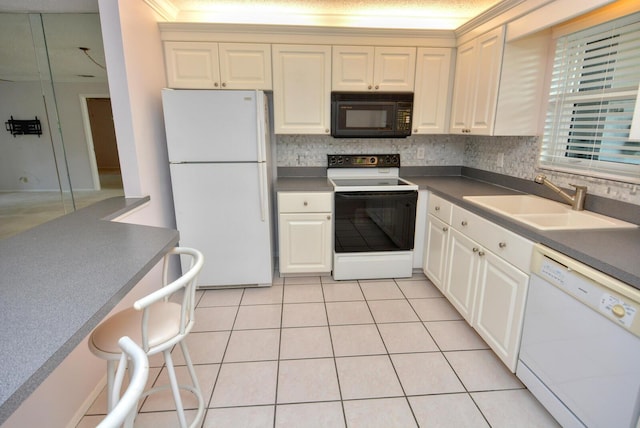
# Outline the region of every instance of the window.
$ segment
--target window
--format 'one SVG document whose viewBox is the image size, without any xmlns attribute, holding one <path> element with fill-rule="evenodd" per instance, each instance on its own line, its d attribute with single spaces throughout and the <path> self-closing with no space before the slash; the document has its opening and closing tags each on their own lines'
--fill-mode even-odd
<svg viewBox="0 0 640 428">
<path fill-rule="evenodd" d="M 628 140 L 640 84 L 640 12 L 584 30 L 557 38 L 547 112 L 540 156 L 540 167 L 632 182 L 640 182 L 640 142 Z"/>
</svg>

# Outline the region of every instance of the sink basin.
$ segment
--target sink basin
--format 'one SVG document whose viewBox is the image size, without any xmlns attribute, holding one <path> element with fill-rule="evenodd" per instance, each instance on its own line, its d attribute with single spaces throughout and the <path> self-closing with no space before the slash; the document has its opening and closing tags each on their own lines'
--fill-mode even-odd
<svg viewBox="0 0 640 428">
<path fill-rule="evenodd" d="M 573 211 L 569 205 L 532 195 L 496 195 L 494 196 L 466 196 L 464 199 L 490 210 L 501 214 L 540 230 L 566 230 L 636 228 L 637 225 L 589 211 Z"/>
<path fill-rule="evenodd" d="M 556 213 L 561 214 L 567 211 L 568 206 L 564 204 L 544 198 L 531 195 L 495 195 L 493 196 L 465 196 L 464 199 L 505 215 L 534 214 L 551 214 Z"/>
</svg>

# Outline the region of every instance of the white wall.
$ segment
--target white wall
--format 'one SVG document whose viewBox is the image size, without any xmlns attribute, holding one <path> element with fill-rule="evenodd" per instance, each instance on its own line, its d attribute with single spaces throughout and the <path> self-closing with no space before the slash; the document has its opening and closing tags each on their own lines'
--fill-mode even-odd
<svg viewBox="0 0 640 428">
<path fill-rule="evenodd" d="M 0 191 L 55 191 L 60 189 L 52 146 L 52 134 L 61 173 L 65 167 L 61 149 L 60 136 L 55 118 L 56 112 L 49 89 L 46 94 L 48 101 L 46 110 L 43 98 L 40 82 L 2 82 L 0 86 L 0 100 L 11 100 L 0 104 L 0 117 L 5 121 L 12 116 L 16 119 L 33 119 L 37 116 L 41 122 L 43 134 L 39 137 L 35 135 L 19 135 L 15 137 L 3 130 L 0 134 Z M 94 156 L 88 152 L 82 117 L 80 95 L 108 94 L 107 83 L 55 83 L 57 110 L 59 116 L 71 183 L 74 190 L 85 190 L 94 188 L 89 156 Z M 47 122 L 47 109 L 51 120 Z M 65 182 L 64 189 L 68 188 Z"/>
<path fill-rule="evenodd" d="M 17 120 L 33 119 L 37 116 L 41 122 L 43 133 L 40 137 L 36 135 L 18 135 L 14 137 L 4 129 L 0 130 L 0 190 L 4 191 L 23 190 L 59 190 L 58 180 L 51 142 L 42 95 L 41 87 L 39 82 L 29 82 L 13 83 L 5 82 L 0 84 L 0 103 L 0 118 L 4 124 L 12 116 Z"/>
<path fill-rule="evenodd" d="M 133 221 L 143 224 L 175 227 L 161 99 L 161 90 L 166 84 L 162 46 L 155 13 L 142 1 L 100 0 L 99 5 L 109 82 L 125 195 L 131 197 L 150 195 L 151 202 L 148 208 L 140 211 Z"/>
</svg>

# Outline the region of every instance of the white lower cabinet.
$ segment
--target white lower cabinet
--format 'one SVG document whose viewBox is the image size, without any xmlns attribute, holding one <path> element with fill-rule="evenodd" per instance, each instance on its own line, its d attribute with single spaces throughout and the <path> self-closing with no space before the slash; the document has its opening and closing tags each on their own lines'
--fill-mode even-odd
<svg viewBox="0 0 640 428">
<path fill-rule="evenodd" d="M 511 371 L 515 372 L 520 345 L 525 303 L 529 280 L 529 275 L 516 268 L 491 252 L 486 251 L 480 264 L 476 291 L 474 321 L 473 325 L 480 335 Z"/>
<path fill-rule="evenodd" d="M 449 225 L 429 213 L 427 216 L 426 232 L 425 255 L 423 263 L 423 270 L 425 274 L 440 291 L 443 291 L 444 285 L 445 271 L 447 256 L 447 252 L 449 240 Z"/>
<path fill-rule="evenodd" d="M 511 371 L 515 372 L 520 343 L 529 276 L 528 272 L 533 243 L 481 217 L 430 194 L 425 251 L 424 272 L 465 319 L 478 333 Z M 445 220 L 450 215 L 450 226 L 434 214 L 443 213 Z"/>
<path fill-rule="evenodd" d="M 278 217 L 279 269 L 281 274 L 310 273 L 326 273 L 332 270 L 332 212 L 333 200 L 331 192 L 278 192 Z"/>
<path fill-rule="evenodd" d="M 478 280 L 478 268 L 481 261 L 478 255 L 480 250 L 478 244 L 453 228 L 450 235 L 448 258 L 448 262 L 446 270 L 446 281 L 444 289 L 444 293 L 452 305 L 456 308 L 469 324 L 473 324 L 473 314 L 477 280 Z"/>
</svg>

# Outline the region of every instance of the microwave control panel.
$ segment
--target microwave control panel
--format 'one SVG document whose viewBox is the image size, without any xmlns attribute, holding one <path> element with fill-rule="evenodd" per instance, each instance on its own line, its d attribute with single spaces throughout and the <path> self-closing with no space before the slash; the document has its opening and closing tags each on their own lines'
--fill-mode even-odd
<svg viewBox="0 0 640 428">
<path fill-rule="evenodd" d="M 412 105 L 411 103 L 398 103 L 397 111 L 396 116 L 396 129 L 408 135 L 411 133 Z"/>
</svg>

